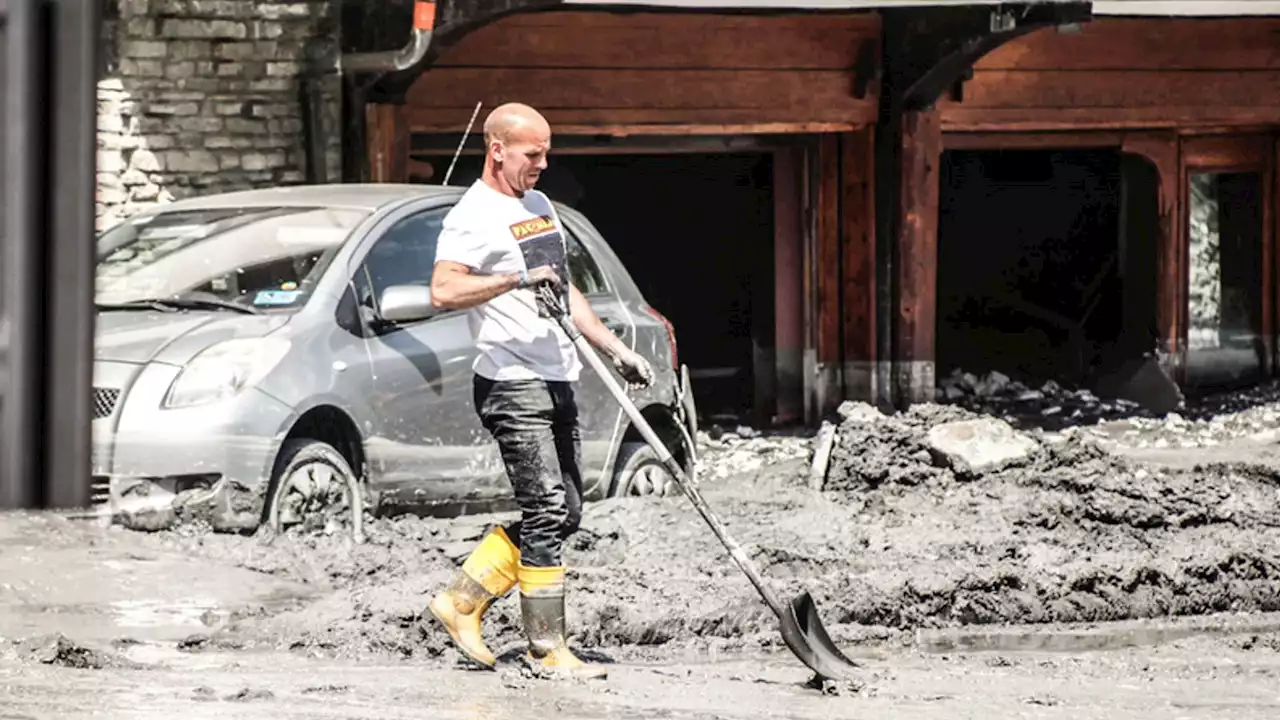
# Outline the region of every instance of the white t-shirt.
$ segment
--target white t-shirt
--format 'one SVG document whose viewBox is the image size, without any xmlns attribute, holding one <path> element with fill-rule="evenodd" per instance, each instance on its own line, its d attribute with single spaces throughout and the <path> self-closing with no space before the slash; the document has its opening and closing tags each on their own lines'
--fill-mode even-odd
<svg viewBox="0 0 1280 720">
<path fill-rule="evenodd" d="M 504 274 L 525 271 L 544 263 L 558 267 L 567 293 L 566 249 L 559 219 L 549 199 L 538 191 L 527 191 L 521 199 L 506 195 L 477 180 L 445 217 L 437 244 L 435 262 L 452 261 L 467 266 L 476 274 Z M 577 381 L 582 365 L 575 348 L 552 319 L 539 316 L 533 289 L 515 289 L 467 310 L 468 323 L 479 353 L 472 367 L 476 373 L 491 380 L 536 379 L 555 381 Z"/>
</svg>

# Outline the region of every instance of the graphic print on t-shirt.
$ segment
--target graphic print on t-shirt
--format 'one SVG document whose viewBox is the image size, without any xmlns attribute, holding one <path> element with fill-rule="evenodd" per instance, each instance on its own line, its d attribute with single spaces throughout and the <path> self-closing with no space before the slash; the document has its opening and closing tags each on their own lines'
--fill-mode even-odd
<svg viewBox="0 0 1280 720">
<path fill-rule="evenodd" d="M 516 223 L 510 226 L 510 230 L 520 248 L 528 269 L 546 265 L 553 267 L 561 281 L 561 301 L 567 309 L 569 301 L 567 257 L 564 238 L 551 217 L 545 215 Z"/>
</svg>

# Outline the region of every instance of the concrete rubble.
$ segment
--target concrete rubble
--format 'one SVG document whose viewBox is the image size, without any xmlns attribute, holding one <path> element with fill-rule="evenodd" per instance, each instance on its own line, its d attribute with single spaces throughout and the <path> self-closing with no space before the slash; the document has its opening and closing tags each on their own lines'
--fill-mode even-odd
<svg viewBox="0 0 1280 720">
<path fill-rule="evenodd" d="M 807 433 L 765 433 L 743 425 L 730 430 L 712 426 L 708 431 L 699 431 L 697 439 L 699 458 L 699 480 L 720 479 L 742 473 L 757 472 L 779 462 L 808 458 L 811 452 L 812 441 Z"/>
<path fill-rule="evenodd" d="M 979 418 L 940 424 L 930 429 L 926 435 L 926 445 L 948 466 L 964 476 L 976 476 L 1017 464 L 1025 460 L 1037 446 L 1036 442 L 1016 431 L 1005 421 L 993 418 Z"/>
</svg>

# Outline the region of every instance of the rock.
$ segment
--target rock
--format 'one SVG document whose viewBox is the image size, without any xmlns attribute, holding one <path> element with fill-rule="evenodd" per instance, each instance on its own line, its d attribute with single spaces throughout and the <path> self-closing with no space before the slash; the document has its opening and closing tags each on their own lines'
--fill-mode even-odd
<svg viewBox="0 0 1280 720">
<path fill-rule="evenodd" d="M 865 402 L 844 401 L 837 408 L 837 413 L 844 422 L 873 422 L 884 418 L 884 414 L 877 408 Z"/>
<path fill-rule="evenodd" d="M 927 446 L 959 474 L 976 476 L 1016 464 L 1027 459 L 1038 446 L 1034 440 L 1016 431 L 1005 421 L 993 418 L 981 418 L 940 424 L 930 429 L 926 436 Z"/>
</svg>

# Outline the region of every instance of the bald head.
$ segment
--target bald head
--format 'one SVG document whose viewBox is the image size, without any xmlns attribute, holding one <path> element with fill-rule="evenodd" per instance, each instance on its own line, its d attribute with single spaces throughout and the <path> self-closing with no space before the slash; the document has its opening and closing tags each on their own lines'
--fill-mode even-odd
<svg viewBox="0 0 1280 720">
<path fill-rule="evenodd" d="M 501 105 L 490 112 L 485 121 L 483 130 L 487 148 L 484 174 L 485 182 L 499 191 L 518 197 L 534 186 L 547 164 L 546 160 L 551 144 L 551 130 L 548 122 L 540 113 L 528 105 L 513 102 Z"/>
<path fill-rule="evenodd" d="M 544 117 L 532 107 L 521 103 L 512 102 L 501 105 L 489 113 L 484 124 L 485 143 L 491 144 L 495 141 L 506 143 L 517 142 L 531 135 L 536 139 L 541 136 L 550 136 L 550 126 Z"/>
</svg>

